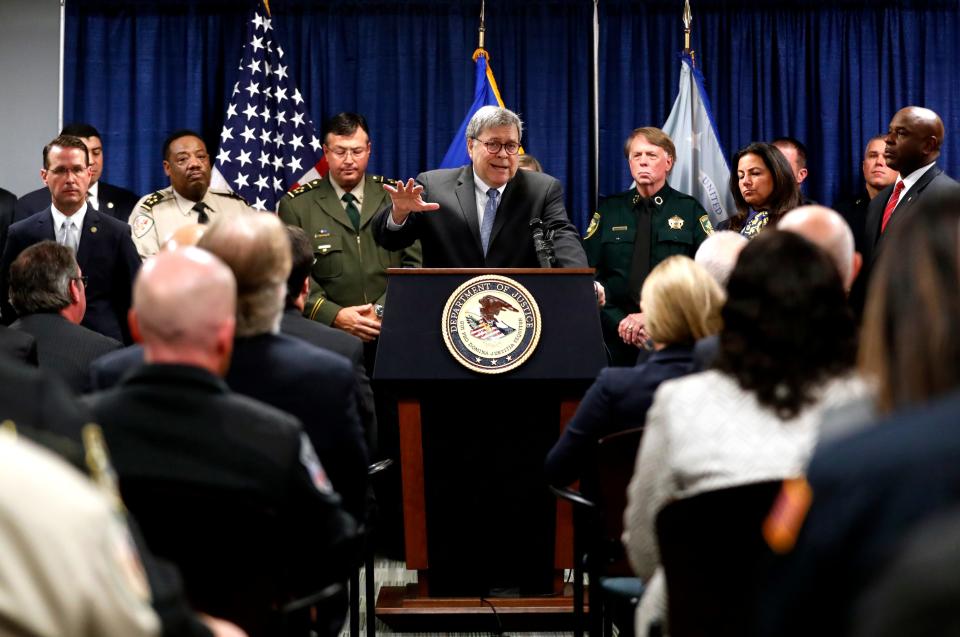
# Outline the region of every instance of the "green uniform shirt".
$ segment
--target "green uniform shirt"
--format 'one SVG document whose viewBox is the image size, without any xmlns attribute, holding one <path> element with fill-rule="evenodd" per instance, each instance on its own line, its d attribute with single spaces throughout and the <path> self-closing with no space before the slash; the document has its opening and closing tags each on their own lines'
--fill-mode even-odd
<svg viewBox="0 0 960 637">
<path fill-rule="evenodd" d="M 596 268 L 596 279 L 605 287 L 606 299 L 601 318 L 606 330 L 612 328 L 615 335 L 618 324 L 627 314 L 639 312 L 639 307 L 632 297 L 640 293 L 631 294 L 628 288 L 638 217 L 633 203 L 637 190 L 631 190 L 603 199 L 591 221 L 584 239 L 584 246 L 590 266 Z M 713 230 L 706 212 L 697 200 L 666 185 L 652 197 L 656 210 L 652 217 L 650 260 L 650 270 L 670 255 L 685 255 L 693 257 L 699 245 Z"/>
<path fill-rule="evenodd" d="M 280 201 L 279 216 L 284 223 L 302 228 L 313 245 L 315 262 L 311 271 L 311 290 L 305 305 L 304 316 L 331 325 L 341 307 L 385 303 L 386 279 L 385 269 L 391 267 L 420 267 L 422 260 L 420 244 L 416 242 L 402 251 L 392 252 L 379 247 L 374 240 L 370 223 L 375 213 L 388 198 L 382 187 L 384 178 L 367 174 L 365 181 L 359 233 L 354 227 L 328 179 L 315 180 L 292 191 Z"/>
</svg>

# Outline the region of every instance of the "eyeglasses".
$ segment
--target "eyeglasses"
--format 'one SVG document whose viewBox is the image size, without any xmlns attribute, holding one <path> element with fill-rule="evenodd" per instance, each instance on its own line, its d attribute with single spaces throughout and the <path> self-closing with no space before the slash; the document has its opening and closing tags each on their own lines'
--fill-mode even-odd
<svg viewBox="0 0 960 637">
<path fill-rule="evenodd" d="M 488 153 L 493 154 L 498 154 L 502 148 L 509 155 L 515 155 L 519 152 L 520 145 L 515 142 L 511 142 L 503 143 L 495 141 L 483 141 L 476 137 L 472 138 L 484 145 Z"/>
<path fill-rule="evenodd" d="M 88 284 L 88 277 L 85 275 L 81 275 L 83 276 L 72 277 L 72 280 L 76 281 L 80 281 L 84 288 L 86 288 Z"/>
<path fill-rule="evenodd" d="M 355 159 L 359 159 L 363 157 L 367 154 L 368 150 L 367 148 L 354 148 L 352 149 L 339 147 L 335 148 L 331 148 L 327 146 L 324 146 L 325 152 L 329 152 L 339 159 L 344 159 L 349 155 Z"/>
</svg>

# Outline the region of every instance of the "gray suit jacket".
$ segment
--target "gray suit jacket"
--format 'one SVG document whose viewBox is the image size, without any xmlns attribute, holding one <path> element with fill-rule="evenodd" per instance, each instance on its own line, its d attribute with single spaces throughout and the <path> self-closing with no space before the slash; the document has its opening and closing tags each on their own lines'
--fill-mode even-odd
<svg viewBox="0 0 960 637">
<path fill-rule="evenodd" d="M 534 217 L 542 220 L 545 231 L 553 231 L 555 253 L 559 267 L 589 267 L 578 235 L 565 210 L 562 187 L 558 180 L 546 174 L 520 170 L 506 186 L 494 222 L 487 255 L 482 252 L 472 164 L 456 169 L 441 169 L 421 173 L 416 180 L 424 187 L 423 200 L 440 204 L 439 211 L 411 213 L 400 230 L 387 230 L 386 222 L 393 209 L 389 203 L 378 212 L 373 221 L 374 235 L 378 243 L 389 250 L 400 250 L 419 238 L 422 246 L 424 267 L 488 268 L 495 267 L 539 267 L 529 224 Z"/>
</svg>

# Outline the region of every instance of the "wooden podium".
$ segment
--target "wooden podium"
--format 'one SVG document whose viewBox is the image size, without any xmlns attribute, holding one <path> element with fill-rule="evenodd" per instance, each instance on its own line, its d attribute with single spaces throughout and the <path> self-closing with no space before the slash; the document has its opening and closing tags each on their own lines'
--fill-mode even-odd
<svg viewBox="0 0 960 637">
<path fill-rule="evenodd" d="M 398 397 L 406 566 L 419 572 L 417 585 L 381 588 L 376 616 L 396 630 L 563 630 L 572 628 L 572 600 L 562 572 L 573 565 L 571 511 L 551 496 L 542 472 L 545 455 L 575 411 L 584 392 L 606 363 L 591 269 L 424 269 L 388 269 L 387 300 L 373 377 Z M 473 346 L 491 348 L 489 357 Z"/>
</svg>

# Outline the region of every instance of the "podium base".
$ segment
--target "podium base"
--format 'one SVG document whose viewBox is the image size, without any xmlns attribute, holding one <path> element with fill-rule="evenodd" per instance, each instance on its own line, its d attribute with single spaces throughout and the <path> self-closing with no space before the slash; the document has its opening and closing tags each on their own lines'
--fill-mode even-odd
<svg viewBox="0 0 960 637">
<path fill-rule="evenodd" d="M 452 632 L 571 632 L 574 628 L 572 585 L 565 585 L 562 594 L 533 597 L 429 597 L 416 583 L 404 586 L 382 586 L 376 604 L 376 617 L 396 632 L 425 632 L 429 633 Z"/>
</svg>

